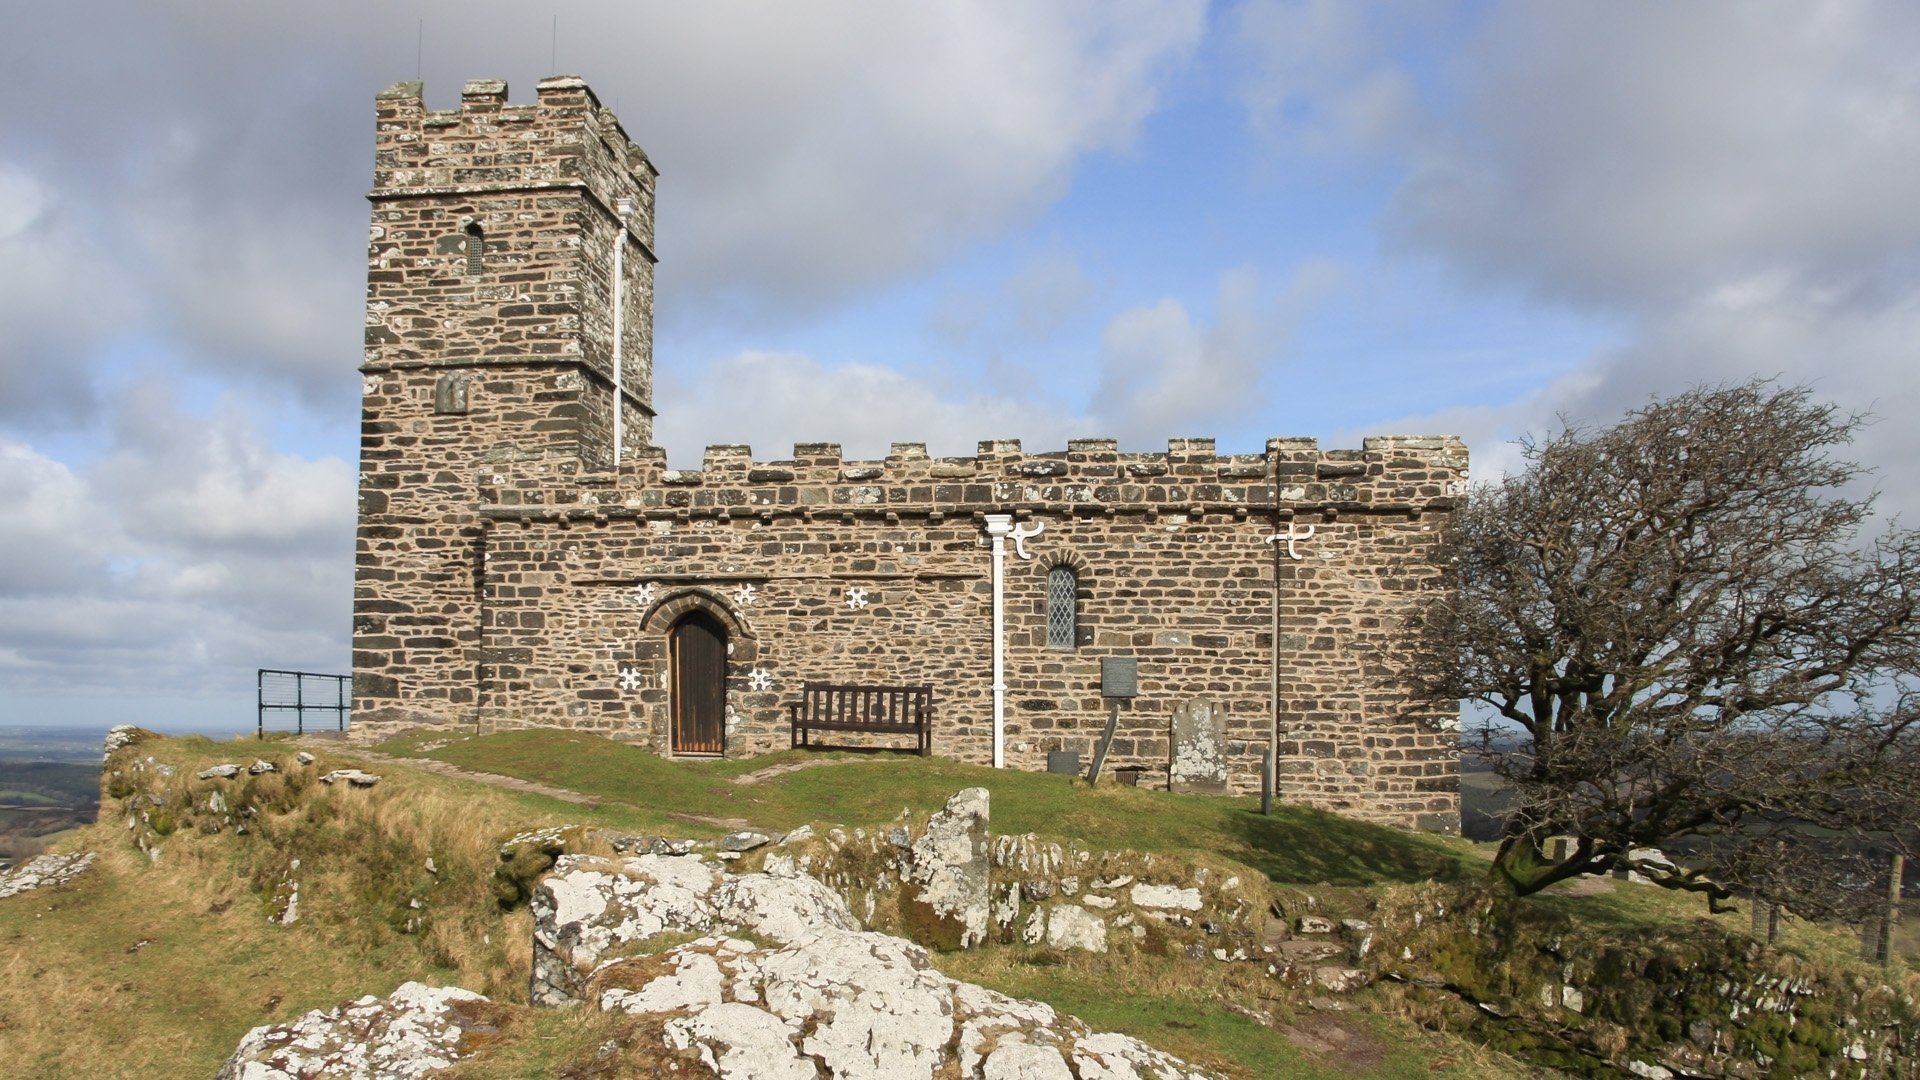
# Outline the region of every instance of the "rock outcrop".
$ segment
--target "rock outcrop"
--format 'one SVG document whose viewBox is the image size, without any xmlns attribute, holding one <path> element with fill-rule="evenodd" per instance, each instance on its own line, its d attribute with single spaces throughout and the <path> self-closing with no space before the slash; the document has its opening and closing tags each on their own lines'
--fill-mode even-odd
<svg viewBox="0 0 1920 1080">
<path fill-rule="evenodd" d="M 65 884 L 89 869 L 97 857 L 91 851 L 68 854 L 42 854 L 11 870 L 0 872 L 0 898 L 6 898 L 37 889 Z"/>
<path fill-rule="evenodd" d="M 435 988 L 408 981 L 384 999 L 369 995 L 329 1010 L 316 1010 L 288 1023 L 258 1027 L 247 1034 L 216 1075 L 216 1080 L 305 1080 L 322 1076 L 334 1080 L 416 1080 L 453 1065 L 460 1056 L 462 1039 L 470 1028 L 492 1027 L 483 996 L 457 987 Z"/>
<path fill-rule="evenodd" d="M 1013 998 L 939 974 L 925 949 L 907 940 L 861 929 L 839 894 L 802 873 L 727 875 L 693 856 L 642 856 L 618 860 L 565 855 L 535 892 L 535 1001 L 544 1004 L 589 1003 L 592 1007 L 663 1018 L 667 1048 L 693 1051 L 724 1080 L 833 1077 L 839 1080 L 886 1080 L 955 1075 L 970 1078 L 1193 1080 L 1213 1075 L 1122 1034 L 1098 1033 L 1042 1003 Z M 702 934 L 663 952 L 627 956 L 651 937 Z"/>
<path fill-rule="evenodd" d="M 751 931 L 782 942 L 829 929 L 856 931 L 860 927 L 837 894 L 812 878 L 723 874 L 696 856 L 644 855 L 618 860 L 564 855 L 535 890 L 530 904 L 535 921 L 531 1000 L 537 1005 L 563 1005 L 585 1000 L 586 980 L 604 957 L 625 946 L 668 932 Z"/>
</svg>

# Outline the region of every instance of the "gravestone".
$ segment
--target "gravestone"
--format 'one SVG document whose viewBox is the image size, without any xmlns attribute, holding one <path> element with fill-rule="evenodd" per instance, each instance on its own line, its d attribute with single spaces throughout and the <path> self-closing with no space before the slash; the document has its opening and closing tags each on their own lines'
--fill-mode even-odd
<svg viewBox="0 0 1920 1080">
<path fill-rule="evenodd" d="M 1196 699 L 1177 706 L 1173 715 L 1171 730 L 1171 761 L 1169 771 L 1169 789 L 1175 792 L 1211 794 L 1227 793 L 1225 714 L 1206 699 Z"/>
</svg>

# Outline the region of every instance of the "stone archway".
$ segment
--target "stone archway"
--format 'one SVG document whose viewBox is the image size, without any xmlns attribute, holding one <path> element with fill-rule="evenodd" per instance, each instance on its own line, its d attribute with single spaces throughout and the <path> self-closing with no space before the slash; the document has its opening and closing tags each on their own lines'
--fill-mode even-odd
<svg viewBox="0 0 1920 1080">
<path fill-rule="evenodd" d="M 665 703 L 650 710 L 649 723 L 655 745 L 672 754 L 725 754 L 728 748 L 729 677 L 753 668 L 759 646 L 755 631 L 716 589 L 705 585 L 677 587 L 662 594 L 641 614 L 641 656 L 651 656 L 652 670 L 667 693 Z"/>
</svg>

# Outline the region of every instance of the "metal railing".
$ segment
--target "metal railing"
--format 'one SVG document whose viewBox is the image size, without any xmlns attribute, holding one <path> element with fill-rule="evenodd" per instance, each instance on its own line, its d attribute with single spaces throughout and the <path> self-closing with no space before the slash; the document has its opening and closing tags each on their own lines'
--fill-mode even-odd
<svg viewBox="0 0 1920 1080">
<path fill-rule="evenodd" d="M 289 712 L 295 734 L 305 734 L 309 714 L 320 714 L 322 721 L 314 726 L 319 730 L 331 723 L 332 730 L 345 732 L 352 704 L 351 676 L 267 669 L 257 669 L 257 734 L 264 735 L 269 729 L 269 717 L 276 719 L 272 730 L 285 730 Z"/>
</svg>

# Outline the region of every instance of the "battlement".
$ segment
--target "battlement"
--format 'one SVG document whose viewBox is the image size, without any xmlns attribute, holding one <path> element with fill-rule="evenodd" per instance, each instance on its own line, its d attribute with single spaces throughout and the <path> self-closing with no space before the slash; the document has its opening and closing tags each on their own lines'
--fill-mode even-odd
<svg viewBox="0 0 1920 1080">
<path fill-rule="evenodd" d="M 1366 438 L 1361 449 L 1321 451 L 1313 438 L 1270 438 L 1263 453 L 1219 455 L 1213 438 L 1170 438 L 1166 452 L 1119 452 L 1116 439 L 1072 439 L 1064 451 L 1026 453 L 1018 440 L 982 440 L 974 456 L 933 458 L 922 443 L 895 443 L 882 460 L 846 460 L 838 443 L 797 443 L 788 459 L 755 461 L 748 445 L 709 445 L 700 469 L 669 469 L 664 449 L 646 447 L 616 472 L 582 470 L 554 458 L 487 465 L 480 480 L 484 505 L 513 512 L 704 511 L 720 513 L 911 512 L 944 513 L 963 508 L 983 512 L 1003 504 L 1091 513 L 1133 511 L 1245 514 L 1254 511 L 1412 513 L 1450 509 L 1467 484 L 1468 449 L 1458 437 L 1386 436 Z"/>
<path fill-rule="evenodd" d="M 535 105 L 509 105 L 507 83 L 497 80 L 471 80 L 464 85 L 459 109 L 428 110 L 421 81 L 400 82 L 378 93 L 374 190 L 369 197 L 377 200 L 462 193 L 516 192 L 551 188 L 583 189 L 611 215 L 623 198 L 633 200 L 632 229 L 650 252 L 653 239 L 655 169 L 645 152 L 628 138 L 612 110 L 603 107 L 588 85 L 576 76 L 556 76 L 539 81 Z"/>
</svg>

